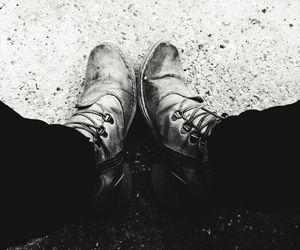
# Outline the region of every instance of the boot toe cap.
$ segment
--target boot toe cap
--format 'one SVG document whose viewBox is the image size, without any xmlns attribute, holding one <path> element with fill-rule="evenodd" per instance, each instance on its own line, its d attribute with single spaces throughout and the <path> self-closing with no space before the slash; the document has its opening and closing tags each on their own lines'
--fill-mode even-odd
<svg viewBox="0 0 300 250">
<path fill-rule="evenodd" d="M 150 52 L 146 60 L 144 70 L 144 77 L 150 79 L 162 77 L 169 74 L 170 75 L 174 74 L 176 76 L 181 76 L 183 71 L 181 62 L 178 50 L 174 45 L 167 41 L 162 41 L 157 43 L 152 47 Z"/>
</svg>

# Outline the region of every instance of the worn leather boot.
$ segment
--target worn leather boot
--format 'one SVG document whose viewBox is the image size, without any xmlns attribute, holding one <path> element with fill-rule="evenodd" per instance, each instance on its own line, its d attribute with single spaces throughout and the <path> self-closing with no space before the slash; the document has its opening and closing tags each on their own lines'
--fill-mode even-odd
<svg viewBox="0 0 300 250">
<path fill-rule="evenodd" d="M 122 203 L 126 203 L 130 200 L 131 186 L 131 178 L 129 169 L 127 165 L 123 163 L 123 153 L 125 139 L 135 114 L 136 108 L 136 86 L 134 70 L 121 50 L 115 45 L 111 43 L 103 43 L 93 49 L 89 57 L 87 66 L 84 90 L 76 106 L 77 110 L 75 113 L 65 125 L 74 128 L 87 137 L 94 144 L 97 176 L 95 194 L 93 204 L 96 209 L 105 207 L 110 202 L 115 203 L 116 199 Z"/>
<path fill-rule="evenodd" d="M 190 191 L 204 195 L 207 191 L 209 179 L 209 171 L 207 167 L 208 155 L 206 144 L 206 140 L 214 126 L 224 118 L 216 114 L 205 107 L 202 98 L 193 95 L 190 91 L 184 79 L 183 72 L 183 68 L 177 48 L 168 42 L 160 41 L 151 48 L 142 65 L 139 73 L 138 86 L 139 97 L 138 101 L 140 109 L 158 144 L 167 165 L 168 170 L 171 176 L 190 190 Z M 154 178 L 161 178 L 161 184 L 165 185 L 164 181 L 161 176 L 154 175 Z M 159 165 L 159 169 L 165 166 Z M 153 179 L 153 184 L 157 181 Z"/>
</svg>

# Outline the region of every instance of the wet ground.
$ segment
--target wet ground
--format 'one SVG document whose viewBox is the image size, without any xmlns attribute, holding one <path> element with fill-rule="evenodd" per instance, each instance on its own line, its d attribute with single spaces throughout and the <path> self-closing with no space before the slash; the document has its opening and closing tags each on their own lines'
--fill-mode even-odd
<svg viewBox="0 0 300 250">
<path fill-rule="evenodd" d="M 101 1 L 89 0 L 76 1 L 0 0 L 0 98 L 22 115 L 31 118 L 41 119 L 50 123 L 62 123 L 73 113 L 76 100 L 82 89 L 87 59 L 92 48 L 104 40 L 112 40 L 120 44 L 129 55 L 137 68 L 150 44 L 162 37 L 173 41 L 180 50 L 189 85 L 194 92 L 202 95 L 210 107 L 221 113 L 236 114 L 251 108 L 262 109 L 276 105 L 282 105 L 294 102 L 300 98 L 300 4 L 298 0 L 283 1 L 277 0 L 249 1 L 237 0 L 219 1 L 169 0 L 163 1 L 105 0 Z M 252 211 L 240 207 L 228 208 L 219 208 L 193 213 L 190 208 L 174 214 L 161 208 L 154 197 L 151 187 L 150 171 L 152 164 L 158 160 L 159 156 L 150 134 L 140 121 L 136 120 L 127 142 L 127 156 L 133 176 L 133 196 L 129 210 L 120 216 L 102 221 L 94 225 L 75 225 L 67 226 L 42 238 L 37 238 L 12 249 L 236 249 L 300 249 L 300 215 Z"/>
</svg>

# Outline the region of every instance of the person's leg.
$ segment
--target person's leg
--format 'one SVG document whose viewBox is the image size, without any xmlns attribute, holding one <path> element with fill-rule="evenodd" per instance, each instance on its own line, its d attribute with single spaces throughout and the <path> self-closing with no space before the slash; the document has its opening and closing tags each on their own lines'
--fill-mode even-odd
<svg viewBox="0 0 300 250">
<path fill-rule="evenodd" d="M 211 111 L 200 98 L 193 97 L 184 79 L 183 69 L 178 49 L 168 42 L 164 41 L 156 44 L 151 48 L 141 67 L 139 75 L 139 105 L 145 119 L 152 131 L 160 148 L 165 163 L 154 168 L 153 183 L 167 190 L 165 182 L 178 183 L 181 189 L 185 189 L 190 193 L 196 194 L 204 206 L 209 201 L 222 198 L 229 205 L 234 201 L 261 208 L 286 209 L 296 209 L 297 195 L 300 189 L 299 174 L 298 146 L 299 138 L 299 102 L 282 107 L 275 107 L 261 112 L 257 111 L 247 111 L 238 116 L 224 118 Z M 158 190 L 158 195 L 164 191 L 154 186 L 154 190 Z M 173 190 L 174 184 L 168 191 Z"/>
<path fill-rule="evenodd" d="M 76 112 L 65 125 L 49 125 L 42 121 L 23 118 L 7 106 L 0 102 L 1 123 L 0 127 L 1 177 L 0 186 L 1 208 L 1 230 L 6 233 L 1 237 L 0 245 L 15 244 L 20 240 L 45 232 L 65 223 L 70 222 L 84 214 L 87 209 L 95 215 L 105 216 L 109 212 L 128 204 L 131 193 L 131 182 L 129 168 L 123 162 L 123 156 L 124 142 L 136 111 L 136 95 L 134 70 L 118 47 L 110 43 L 103 43 L 95 48 L 91 52 L 87 66 L 85 87 L 78 103 Z"/>
<path fill-rule="evenodd" d="M 1 120 L 0 129 L 1 179 L 0 183 L 1 211 L 1 231 L 5 233 L 1 239 L 1 245 L 14 244 L 30 236 L 48 231 L 73 219 L 85 209 L 94 191 L 95 179 L 95 163 L 93 146 L 85 136 L 73 129 L 59 125 L 49 125 L 42 121 L 23 118 L 0 101 L 0 110 Z"/>
<path fill-rule="evenodd" d="M 241 202 L 251 207 L 275 210 L 300 210 L 298 197 L 300 189 L 299 172 L 300 165 L 298 144 L 300 140 L 300 122 L 298 116 L 300 112 L 300 101 L 290 105 L 274 107 L 261 111 L 249 110 L 237 116 L 229 117 L 217 124 L 208 140 L 209 144 L 209 158 L 210 166 L 213 170 L 212 174 L 216 181 L 217 189 L 225 200 Z"/>
</svg>

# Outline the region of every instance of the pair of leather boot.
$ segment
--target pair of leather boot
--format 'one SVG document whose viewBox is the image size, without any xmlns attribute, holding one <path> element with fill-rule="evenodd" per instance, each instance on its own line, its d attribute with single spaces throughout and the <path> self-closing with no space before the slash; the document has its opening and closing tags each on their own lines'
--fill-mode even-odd
<svg viewBox="0 0 300 250">
<path fill-rule="evenodd" d="M 92 50 L 88 60 L 84 90 L 78 103 L 76 112 L 65 125 L 74 128 L 89 138 L 94 145 L 95 151 L 97 175 L 97 184 L 94 201 L 97 207 L 113 197 L 125 204 L 129 202 L 131 190 L 131 180 L 129 168 L 123 161 L 124 145 L 128 131 L 132 123 L 138 105 L 143 117 L 153 133 L 164 159 L 168 174 L 189 189 L 205 193 L 205 188 L 203 184 L 207 162 L 207 154 L 206 139 L 210 134 L 213 127 L 224 118 L 205 108 L 202 98 L 192 95 L 184 79 L 183 68 L 177 48 L 167 41 L 160 41 L 151 47 L 140 68 L 136 82 L 134 69 L 123 52 L 114 43 L 103 43 Z"/>
</svg>

